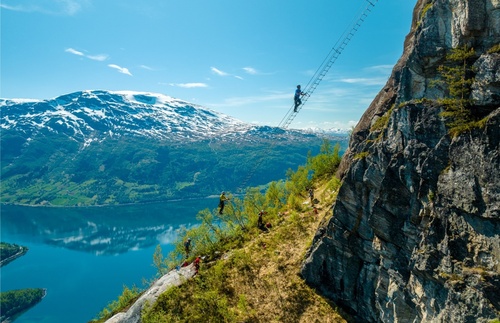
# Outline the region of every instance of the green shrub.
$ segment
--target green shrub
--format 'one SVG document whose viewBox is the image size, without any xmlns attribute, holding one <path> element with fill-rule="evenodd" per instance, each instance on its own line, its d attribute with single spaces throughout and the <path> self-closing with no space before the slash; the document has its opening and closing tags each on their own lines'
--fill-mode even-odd
<svg viewBox="0 0 500 323">
<path fill-rule="evenodd" d="M 316 180 L 330 176 L 334 175 L 339 165 L 341 160 L 340 151 L 340 145 L 338 144 L 332 147 L 331 143 L 327 140 L 324 140 L 322 145 L 320 149 L 320 153 L 316 156 L 312 157 L 308 155 L 307 164 L 308 168 L 313 172 L 312 180 Z"/>
<path fill-rule="evenodd" d="M 472 120 L 468 122 L 457 122 L 449 123 L 454 126 L 452 126 L 449 131 L 449 134 L 453 137 L 455 137 L 462 133 L 470 131 L 474 129 L 482 129 L 485 127 L 486 123 L 489 118 L 487 117 L 486 117 L 478 121 L 476 121 Z"/>
<path fill-rule="evenodd" d="M 135 286 L 130 289 L 124 285 L 122 294 L 118 298 L 118 300 L 113 301 L 105 308 L 98 314 L 98 318 L 101 320 L 108 318 L 121 311 L 131 305 L 138 298 L 140 294 L 140 290 Z"/>
<path fill-rule="evenodd" d="M 286 175 L 288 180 L 286 184 L 286 187 L 290 194 L 291 195 L 299 196 L 306 192 L 311 185 L 312 171 L 305 166 L 299 166 L 296 172 L 294 172 L 290 169 L 288 170 Z"/>
<path fill-rule="evenodd" d="M 435 192 L 433 190 L 429 190 L 428 196 L 428 200 L 431 202 L 433 202 L 434 201 L 436 196 L 435 197 Z"/>
<path fill-rule="evenodd" d="M 383 130 L 386 129 L 389 123 L 391 115 L 394 110 L 395 105 L 394 105 L 388 110 L 374 122 L 370 129 L 371 132 L 380 131 L 381 131 L 377 138 L 376 137 L 375 141 L 381 140 L 383 136 Z"/>
<path fill-rule="evenodd" d="M 272 182 L 269 186 L 266 192 L 265 197 L 265 204 L 269 212 L 274 211 L 275 214 L 282 210 L 285 205 L 286 207 L 286 199 L 287 193 L 285 184 L 282 180 L 277 182 Z"/>
<path fill-rule="evenodd" d="M 495 45 L 487 51 L 488 54 L 499 53 L 500 53 L 500 44 L 497 44 Z"/>
<path fill-rule="evenodd" d="M 388 124 L 390 116 L 392 113 L 393 108 L 392 108 L 387 111 L 375 121 L 373 125 L 371 126 L 370 131 L 376 131 L 384 129 Z"/>
<path fill-rule="evenodd" d="M 448 96 L 437 101 L 444 106 L 444 110 L 441 115 L 447 119 L 446 123 L 449 128 L 449 133 L 453 137 L 465 131 L 468 131 L 476 126 L 475 121 L 470 110 L 470 106 L 472 102 L 470 98 L 471 86 L 474 81 L 473 75 L 472 60 L 476 55 L 475 51 L 471 48 L 465 47 L 455 48 L 447 55 L 445 64 L 438 67 L 442 80 L 437 82 L 446 85 Z"/>
</svg>

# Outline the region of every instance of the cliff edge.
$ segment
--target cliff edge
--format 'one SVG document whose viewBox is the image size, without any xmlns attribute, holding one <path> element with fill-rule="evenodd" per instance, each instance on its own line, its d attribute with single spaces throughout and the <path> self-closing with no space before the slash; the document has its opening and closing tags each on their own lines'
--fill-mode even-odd
<svg viewBox="0 0 500 323">
<path fill-rule="evenodd" d="M 500 173 L 500 0 L 419 0 L 414 10 L 411 30 L 405 41 L 403 54 L 386 85 L 379 93 L 354 129 L 348 150 L 344 156 L 338 174 L 342 181 L 332 217 L 317 233 L 300 272 L 306 282 L 358 319 L 371 322 L 488 322 L 500 315 Z M 468 112 L 474 120 L 480 120 L 471 127 L 451 135 L 448 120 L 442 115 L 446 108 L 440 100 L 449 96 L 449 88 L 438 81 L 442 80 L 441 66 L 446 65 L 448 55 L 456 48 L 473 48 L 475 54 L 470 58 L 471 74 Z"/>
</svg>

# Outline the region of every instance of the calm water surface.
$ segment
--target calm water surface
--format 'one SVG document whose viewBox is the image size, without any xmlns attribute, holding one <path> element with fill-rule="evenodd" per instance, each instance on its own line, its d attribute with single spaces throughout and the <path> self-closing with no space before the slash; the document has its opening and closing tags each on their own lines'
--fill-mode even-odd
<svg viewBox="0 0 500 323">
<path fill-rule="evenodd" d="M 147 205 L 98 208 L 41 208 L 6 206 L 1 206 L 1 241 L 26 246 L 30 249 L 27 254 L 2 267 L 0 271 L 0 291 L 28 288 L 47 288 L 47 295 L 42 301 L 15 320 L 16 323 L 54 323 L 87 322 L 96 317 L 102 309 L 121 294 L 124 286 L 144 288 L 143 279 L 151 280 L 156 273 L 152 258 L 157 244 L 161 245 L 165 257 L 172 249 L 177 230 L 182 226 L 189 226 L 197 223 L 196 214 L 206 208 L 214 209 L 217 205 L 217 198 L 209 198 Z"/>
</svg>

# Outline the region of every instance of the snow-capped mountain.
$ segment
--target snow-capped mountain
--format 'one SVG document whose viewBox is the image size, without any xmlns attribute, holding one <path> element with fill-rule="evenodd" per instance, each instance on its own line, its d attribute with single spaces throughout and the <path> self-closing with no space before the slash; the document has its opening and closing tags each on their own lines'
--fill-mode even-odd
<svg viewBox="0 0 500 323">
<path fill-rule="evenodd" d="M 251 125 L 221 113 L 161 94 L 125 91 L 117 91 L 113 92 L 97 90 L 77 92 L 60 96 L 54 99 L 44 100 L 9 99 L 0 99 L 1 122 L 0 127 L 4 130 L 21 129 L 27 135 L 35 134 L 41 131 L 45 131 L 70 137 L 79 142 L 89 143 L 117 136 L 130 136 L 145 137 L 156 140 L 183 141 L 195 141 L 215 138 L 220 139 L 243 135 L 250 135 L 246 140 L 251 140 L 253 136 L 262 137 L 286 133 L 302 136 L 311 134 L 311 132 L 304 132 Z"/>
<path fill-rule="evenodd" d="M 340 128 L 336 128 L 324 129 L 316 127 L 311 127 L 313 128 L 309 128 L 301 129 L 301 130 L 306 133 L 310 133 L 318 135 L 323 135 L 342 136 L 348 136 L 350 132 L 351 131 L 346 129 Z"/>
<path fill-rule="evenodd" d="M 173 198 L 207 196 L 219 191 L 239 188 L 247 178 L 252 178 L 248 185 L 258 185 L 283 178 L 287 169 L 296 167 L 303 163 L 309 151 L 318 151 L 324 136 L 310 132 L 247 124 L 231 117 L 200 106 L 159 94 L 133 92 L 83 91 L 64 95 L 48 100 L 0 99 L 1 163 L 2 184 L 0 188 L 1 202 L 37 205 L 110 205 L 163 200 Z"/>
<path fill-rule="evenodd" d="M 7 130 L 15 128 L 21 128 L 28 132 L 47 131 L 55 133 L 65 134 L 79 141 L 86 141 L 96 139 L 94 137 L 131 135 L 160 140 L 197 140 L 235 133 L 247 132 L 252 126 L 223 114 L 211 110 L 160 94 L 123 91 L 114 92 L 102 91 L 82 91 L 60 96 L 54 99 L 37 101 L 25 100 L 0 100 L 0 106 L 2 117 L 0 125 L 2 129 Z"/>
</svg>

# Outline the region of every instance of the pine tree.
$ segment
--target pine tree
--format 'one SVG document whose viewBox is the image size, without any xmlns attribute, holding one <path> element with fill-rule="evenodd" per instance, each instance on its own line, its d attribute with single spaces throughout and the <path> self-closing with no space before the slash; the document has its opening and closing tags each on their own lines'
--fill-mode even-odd
<svg viewBox="0 0 500 323">
<path fill-rule="evenodd" d="M 464 47 L 454 48 L 446 57 L 446 63 L 437 68 L 443 78 L 441 83 L 445 83 L 447 87 L 449 97 L 439 100 L 439 102 L 445 106 L 445 110 L 441 115 L 449 119 L 448 125 L 452 133 L 458 129 L 462 129 L 466 125 L 473 121 L 470 107 L 472 102 L 470 98 L 471 86 L 474 81 L 472 66 L 469 61 L 476 55 L 474 49 L 463 46 Z"/>
</svg>

